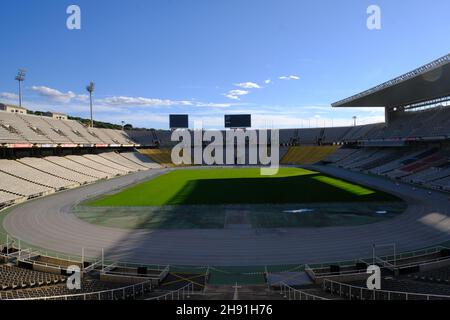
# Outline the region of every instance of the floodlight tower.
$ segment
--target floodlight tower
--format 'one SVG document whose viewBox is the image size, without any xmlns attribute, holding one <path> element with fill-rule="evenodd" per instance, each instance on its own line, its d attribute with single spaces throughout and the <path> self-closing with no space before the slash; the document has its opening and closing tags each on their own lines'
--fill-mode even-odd
<svg viewBox="0 0 450 320">
<path fill-rule="evenodd" d="M 89 93 L 90 99 L 90 127 L 92 128 L 94 127 L 93 116 L 93 105 L 92 96 L 95 89 L 95 83 L 91 81 L 89 85 L 86 88 L 86 89 Z"/>
<path fill-rule="evenodd" d="M 22 68 L 20 68 L 16 77 L 15 78 L 16 81 L 18 81 L 19 87 L 19 106 L 22 107 L 22 82 L 25 80 L 26 70 Z"/>
</svg>

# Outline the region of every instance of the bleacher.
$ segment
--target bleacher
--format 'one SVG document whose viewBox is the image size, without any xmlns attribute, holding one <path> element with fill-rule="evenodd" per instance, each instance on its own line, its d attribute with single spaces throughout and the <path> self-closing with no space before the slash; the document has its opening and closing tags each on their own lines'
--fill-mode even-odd
<svg viewBox="0 0 450 320">
<path fill-rule="evenodd" d="M 120 155 L 133 162 L 141 166 L 148 167 L 146 168 L 154 169 L 161 168 L 161 166 L 157 163 L 153 161 L 148 157 L 138 152 L 122 152 L 124 153 L 120 153 Z"/>
<path fill-rule="evenodd" d="M 366 137 L 366 139 L 392 139 L 420 137 L 450 137 L 450 132 L 448 127 L 448 123 L 450 120 L 450 106 L 441 106 L 429 109 L 416 111 L 400 112 L 393 117 L 388 126 L 379 130 L 369 133 Z"/>
<path fill-rule="evenodd" d="M 321 133 L 322 129 L 320 128 L 314 128 L 310 129 L 301 129 L 298 134 L 299 144 L 304 145 L 317 145 L 321 137 Z"/>
<path fill-rule="evenodd" d="M 407 277 L 415 280 L 427 282 L 434 283 L 450 284 L 450 268 L 449 266 L 446 266 L 432 270 L 420 272 L 419 273 L 409 274 Z"/>
<path fill-rule="evenodd" d="M 351 156 L 353 154 L 359 151 L 357 150 L 359 149 L 347 148 L 340 148 L 333 153 L 329 155 L 324 159 L 323 160 L 324 162 L 331 163 L 335 164 L 344 159 Z"/>
<path fill-rule="evenodd" d="M 13 265 L 0 265 L 0 289 L 4 291 L 11 289 L 19 289 L 37 287 L 48 285 L 52 285 L 65 282 L 66 277 L 59 275 L 54 274 L 35 271 L 17 267 Z"/>
<path fill-rule="evenodd" d="M 290 147 L 288 151 L 280 161 L 281 164 L 291 164 L 302 165 L 313 164 L 323 160 L 328 157 L 340 148 L 337 146 L 296 146 L 294 147 Z"/>
<path fill-rule="evenodd" d="M 114 152 L 104 152 L 106 153 L 79 155 L 37 157 L 24 157 L 14 160 L 0 159 L 0 208 L 14 204 L 19 201 L 46 195 L 57 191 L 75 187 L 88 183 L 92 183 L 101 179 L 105 179 L 138 171 L 161 168 L 161 166 L 153 162 L 147 157 L 137 152 L 126 152 L 121 154 Z"/>
<path fill-rule="evenodd" d="M 149 168 L 143 165 L 144 164 L 139 164 L 136 162 L 134 162 L 123 156 L 119 153 L 111 152 L 105 152 L 98 155 L 113 163 L 120 165 L 122 165 L 134 171 L 139 171 L 148 169 Z"/>
<path fill-rule="evenodd" d="M 104 165 L 87 157 L 78 155 L 69 155 L 65 157 L 70 160 L 79 164 L 80 165 L 94 170 L 106 174 L 108 178 L 115 176 L 123 175 L 126 172 L 119 170 Z"/>
<path fill-rule="evenodd" d="M 157 131 L 152 129 L 150 130 L 131 130 L 127 131 L 128 136 L 134 141 L 139 144 L 143 146 L 150 146 L 154 147 L 160 144 L 160 142 L 156 132 Z"/>
<path fill-rule="evenodd" d="M 108 170 L 112 169 L 116 171 L 118 175 L 130 173 L 137 171 L 135 170 L 127 167 L 109 160 L 96 154 L 87 154 L 82 157 L 84 157 L 103 166 L 104 170 Z"/>
<path fill-rule="evenodd" d="M 450 300 L 450 286 L 446 285 L 420 283 L 416 281 L 388 278 L 381 278 L 381 290 L 371 290 L 367 289 L 366 281 L 362 280 L 342 283 L 340 282 L 325 282 L 323 289 L 326 292 L 339 297 L 349 300 L 435 300 Z"/>
<path fill-rule="evenodd" d="M 64 179 L 58 177 L 54 175 L 35 169 L 17 161 L 12 160 L 0 159 L 0 170 L 11 175 L 15 176 L 27 181 L 57 190 L 65 189 L 74 187 L 78 185 L 77 183 Z"/>
<path fill-rule="evenodd" d="M 171 149 L 164 148 L 161 148 L 157 149 L 141 149 L 140 152 L 141 153 L 148 157 L 154 162 L 159 164 L 163 166 L 170 167 L 175 165 L 172 163 L 171 154 Z"/>
<path fill-rule="evenodd" d="M 7 144 L 30 143 L 36 145 L 44 145 L 55 144 L 62 145 L 69 144 L 86 145 L 90 144 L 123 145 L 132 146 L 137 145 L 124 131 L 109 129 L 87 128 L 77 121 L 71 120 L 60 120 L 45 116 L 41 116 L 9 113 L 4 111 L 0 111 L 0 144 Z"/>
<path fill-rule="evenodd" d="M 44 159 L 62 167 L 73 171 L 77 173 L 87 175 L 96 179 L 96 180 L 101 179 L 105 179 L 111 176 L 103 171 L 99 171 L 83 165 L 66 157 L 48 156 L 50 157 L 45 157 Z"/>
<path fill-rule="evenodd" d="M 67 137 L 65 133 L 52 126 L 46 121 L 42 117 L 31 115 L 19 115 L 18 113 L 17 117 L 21 118 L 25 122 L 27 123 L 29 127 L 33 127 L 37 130 L 39 130 L 53 142 L 58 143 L 72 143 L 72 141 Z"/>
<path fill-rule="evenodd" d="M 23 198 L 22 196 L 15 194 L 3 191 L 0 191 L 0 209 L 5 206 L 7 206 L 13 204 L 18 200 Z"/>
<path fill-rule="evenodd" d="M 15 114 L 6 112 L 0 111 L 0 117 L 3 127 L 8 127 L 9 132 L 11 133 L 15 132 L 18 137 L 20 142 L 26 142 L 40 144 L 51 143 L 51 140 L 46 136 L 42 130 L 36 127 L 33 127 L 26 123 L 22 118 Z M 15 139 L 10 142 L 17 143 L 17 139 Z M 4 142 L 9 142 L 7 140 Z"/>
<path fill-rule="evenodd" d="M 46 273 L 41 273 L 41 276 L 31 276 L 32 282 L 23 282 L 28 276 L 18 275 L 24 271 L 18 271 L 12 274 L 11 270 L 7 276 L 14 277 L 15 285 L 20 284 L 16 287 L 13 287 L 8 290 L 8 286 L 5 290 L 0 290 L 0 300 L 34 299 L 41 299 L 47 297 L 55 297 L 68 295 L 68 299 L 83 299 L 83 296 L 77 296 L 75 295 L 87 294 L 97 292 L 102 292 L 102 294 L 90 297 L 90 299 L 111 299 L 109 292 L 103 292 L 110 290 L 120 288 L 126 286 L 126 285 L 119 283 L 110 283 L 101 281 L 94 279 L 82 279 L 81 284 L 81 289 L 69 290 L 65 282 L 66 277 L 59 277 Z M 125 297 L 123 297 L 123 292 L 117 291 L 112 299 L 126 299 L 130 297 L 133 292 L 125 292 Z M 42 279 L 46 285 L 36 285 L 36 283 L 32 281 L 41 281 L 38 279 Z M 4 267 L 4 269 L 10 268 L 12 267 Z"/>
<path fill-rule="evenodd" d="M 146 299 L 176 292 L 185 288 L 189 285 L 191 291 L 196 290 L 200 291 L 204 289 L 205 274 L 176 274 L 170 275 L 168 266 L 146 266 L 118 263 L 106 268 L 93 262 L 74 260 L 69 258 L 51 257 L 29 248 L 20 250 L 13 246 L 0 243 L 0 300 L 32 300 L 36 299 L 77 300 L 111 300 Z M 69 289 L 67 285 L 68 275 L 67 268 L 74 265 L 81 267 L 81 289 Z M 144 267 L 145 272 L 141 272 Z"/>
<path fill-rule="evenodd" d="M 339 143 L 343 141 L 344 141 L 344 136 L 346 136 L 350 131 L 352 127 L 335 127 L 333 128 L 325 128 L 324 133 L 322 140 L 322 143 L 329 144 Z"/>
<path fill-rule="evenodd" d="M 352 170 L 384 176 L 396 180 L 401 180 L 405 182 L 442 190 L 450 190 L 450 152 L 448 144 L 442 145 L 438 147 L 432 145 L 424 144 L 423 146 L 375 148 L 366 147 L 364 148 L 342 148 L 330 156 L 324 159 L 324 163 Z"/>
<path fill-rule="evenodd" d="M 54 192 L 54 189 L 47 187 L 28 181 L 22 179 L 8 174 L 0 171 L 0 190 L 9 193 L 30 198 L 32 198 L 48 194 Z"/>
<path fill-rule="evenodd" d="M 17 161 L 31 167 L 46 173 L 51 174 L 60 178 L 80 184 L 90 183 L 96 180 L 96 179 L 87 175 L 80 173 L 74 171 L 63 167 L 49 161 L 43 158 L 21 158 L 17 160 Z"/>
</svg>

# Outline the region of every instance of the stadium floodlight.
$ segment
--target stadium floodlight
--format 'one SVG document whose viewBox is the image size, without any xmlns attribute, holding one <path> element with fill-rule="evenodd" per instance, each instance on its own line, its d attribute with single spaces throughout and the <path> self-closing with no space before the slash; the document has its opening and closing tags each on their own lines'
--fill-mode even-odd
<svg viewBox="0 0 450 320">
<path fill-rule="evenodd" d="M 15 78 L 16 81 L 18 81 L 19 87 L 19 106 L 22 107 L 22 87 L 21 83 L 25 80 L 26 70 L 22 68 L 20 68 L 16 77 Z"/>
<path fill-rule="evenodd" d="M 86 88 L 86 89 L 89 93 L 90 99 L 90 127 L 92 128 L 94 127 L 93 116 L 93 109 L 92 96 L 95 89 L 95 83 L 91 81 L 89 85 Z"/>
</svg>

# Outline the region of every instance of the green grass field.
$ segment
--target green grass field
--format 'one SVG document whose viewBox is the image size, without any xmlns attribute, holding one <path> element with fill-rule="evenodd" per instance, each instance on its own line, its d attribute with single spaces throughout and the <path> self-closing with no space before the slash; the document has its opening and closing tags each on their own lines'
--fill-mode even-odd
<svg viewBox="0 0 450 320">
<path fill-rule="evenodd" d="M 93 199 L 74 208 L 74 213 L 80 218 L 90 223 L 104 226 L 131 229 L 221 229 L 238 225 L 245 228 L 273 228 L 338 226 L 368 224 L 391 218 L 403 212 L 405 204 L 397 198 L 386 193 L 304 169 L 294 168 L 281 168 L 277 176 L 263 177 L 258 168 L 216 168 L 206 169 L 175 170 L 146 182 L 138 184 L 113 194 Z"/>
<path fill-rule="evenodd" d="M 95 207 L 131 207 L 177 205 L 269 204 L 296 203 L 339 202 L 394 201 L 399 199 L 389 194 L 315 172 L 298 168 L 281 168 L 278 174 L 274 176 L 261 176 L 258 168 L 242 168 L 238 169 L 226 168 L 218 169 L 198 169 L 173 171 L 149 181 L 134 186 L 115 194 L 93 200 L 84 205 Z"/>
</svg>

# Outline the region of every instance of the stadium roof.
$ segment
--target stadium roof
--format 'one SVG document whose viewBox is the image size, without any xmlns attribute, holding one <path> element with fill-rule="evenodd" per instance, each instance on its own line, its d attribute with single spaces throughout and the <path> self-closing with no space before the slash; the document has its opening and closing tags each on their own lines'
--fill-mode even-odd
<svg viewBox="0 0 450 320">
<path fill-rule="evenodd" d="M 333 107 L 390 107 L 405 106 L 450 96 L 450 54 L 447 55 L 421 67 L 363 92 L 332 104 Z"/>
</svg>

